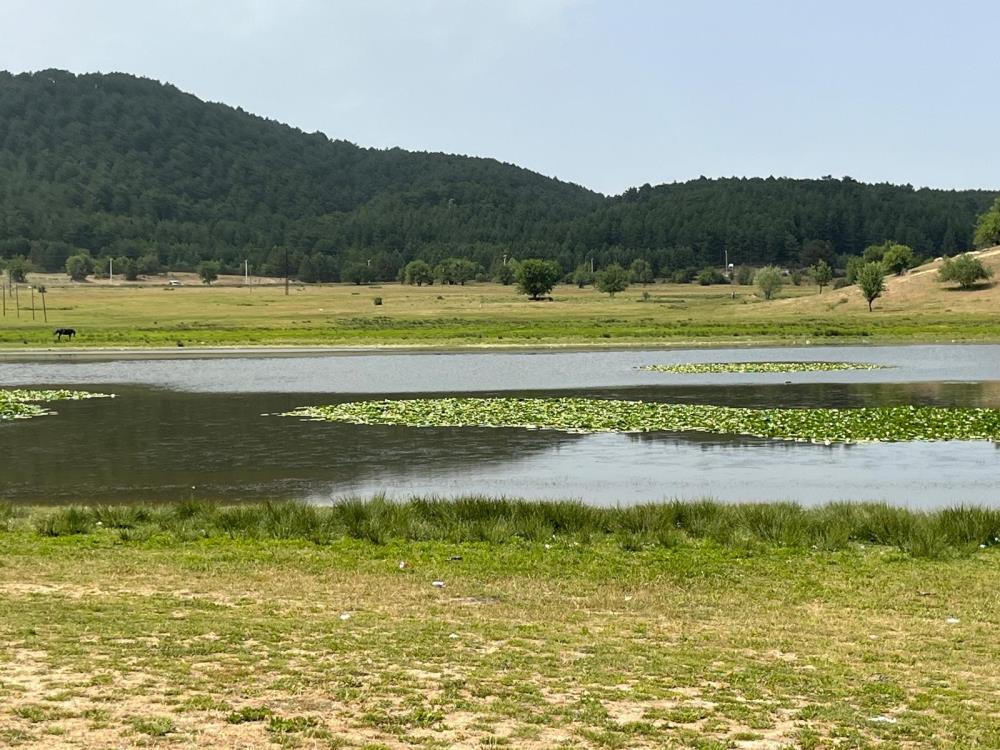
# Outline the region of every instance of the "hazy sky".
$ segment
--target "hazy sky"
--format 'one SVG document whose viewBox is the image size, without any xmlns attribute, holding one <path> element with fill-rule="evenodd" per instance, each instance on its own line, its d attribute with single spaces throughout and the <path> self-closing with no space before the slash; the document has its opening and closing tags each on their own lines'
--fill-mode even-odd
<svg viewBox="0 0 1000 750">
<path fill-rule="evenodd" d="M 365 145 L 492 156 L 610 194 L 638 184 L 730 175 L 842 176 L 941 187 L 1000 187 L 1000 53 L 997 46 L 1000 6 L 996 0 L 684 0 L 155 0 L 0 0 L 0 68 L 17 72 L 54 67 L 80 72 L 123 71 L 167 81 L 204 99 L 220 101 L 302 128 Z"/>
</svg>

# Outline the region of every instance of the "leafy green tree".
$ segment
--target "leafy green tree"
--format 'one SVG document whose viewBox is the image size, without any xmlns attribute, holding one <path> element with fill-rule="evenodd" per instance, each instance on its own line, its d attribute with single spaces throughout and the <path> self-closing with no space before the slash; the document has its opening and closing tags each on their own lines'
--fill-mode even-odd
<svg viewBox="0 0 1000 750">
<path fill-rule="evenodd" d="M 740 285 L 745 286 L 752 285 L 755 272 L 753 267 L 746 265 L 740 265 L 735 269 L 734 278 L 735 282 Z"/>
<path fill-rule="evenodd" d="M 857 256 L 850 257 L 846 264 L 846 280 L 847 284 L 852 285 L 857 283 L 858 274 L 865 264 L 866 261 L 861 257 Z"/>
<path fill-rule="evenodd" d="M 403 268 L 403 279 L 406 284 L 421 286 L 425 284 L 432 285 L 434 280 L 434 274 L 432 268 L 426 261 L 418 259 L 410 262 Z"/>
<path fill-rule="evenodd" d="M 589 261 L 585 261 L 576 267 L 572 275 L 571 280 L 578 288 L 583 288 L 594 283 L 595 274 L 591 269 L 591 265 Z"/>
<path fill-rule="evenodd" d="M 826 261 L 821 259 L 816 265 L 812 267 L 811 272 L 814 282 L 818 285 L 820 294 L 825 286 L 829 285 L 833 277 L 833 269 Z"/>
<path fill-rule="evenodd" d="M 1000 244 L 1000 198 L 997 198 L 990 209 L 978 217 L 974 237 L 974 245 L 981 248 Z"/>
<path fill-rule="evenodd" d="M 889 249 L 893 243 L 889 241 L 878 244 L 868 245 L 864 250 L 862 257 L 865 263 L 876 262 L 881 262 Z"/>
<path fill-rule="evenodd" d="M 960 288 L 967 290 L 973 288 L 977 281 L 990 279 L 993 275 L 992 269 L 984 266 L 981 260 L 969 254 L 964 254 L 953 258 L 946 259 L 939 270 L 938 277 L 941 282 L 953 281 L 959 284 Z"/>
<path fill-rule="evenodd" d="M 699 272 L 696 278 L 698 285 L 705 286 L 730 283 L 726 276 L 715 267 L 706 267 Z"/>
<path fill-rule="evenodd" d="M 65 265 L 66 272 L 73 281 L 84 281 L 88 276 L 94 272 L 94 262 L 92 257 L 87 253 L 78 253 L 67 258 Z"/>
<path fill-rule="evenodd" d="M 537 259 L 526 259 L 519 262 L 516 271 L 516 281 L 518 289 L 521 293 L 529 295 L 531 299 L 536 300 L 550 292 L 561 277 L 562 271 L 556 261 Z"/>
<path fill-rule="evenodd" d="M 868 262 L 859 270 L 858 275 L 857 282 L 861 290 L 862 294 L 868 303 L 869 311 L 872 311 L 872 306 L 875 299 L 879 298 L 886 289 L 885 282 L 885 271 L 882 262 Z"/>
<path fill-rule="evenodd" d="M 472 281 L 481 270 L 481 266 L 467 259 L 451 257 L 443 260 L 434 267 L 434 278 L 442 283 L 451 285 L 458 284 L 463 285 L 468 281 Z"/>
<path fill-rule="evenodd" d="M 908 246 L 900 244 L 891 244 L 886 250 L 882 258 L 883 265 L 888 273 L 900 275 L 915 264 L 915 258 L 913 249 Z"/>
<path fill-rule="evenodd" d="M 756 271 L 754 278 L 754 282 L 763 296 L 765 300 L 771 300 L 784 287 L 784 277 L 782 271 L 775 266 L 764 266 Z"/>
<path fill-rule="evenodd" d="M 16 283 L 26 283 L 28 275 L 33 269 L 29 261 L 23 257 L 19 256 L 9 260 L 7 263 L 7 270 L 10 280 Z"/>
<path fill-rule="evenodd" d="M 373 269 L 367 263 L 354 261 L 345 263 L 341 269 L 340 273 L 342 281 L 358 285 L 371 283 L 375 278 Z"/>
<path fill-rule="evenodd" d="M 137 260 L 129 257 L 123 257 L 115 260 L 115 266 L 127 281 L 134 281 L 138 279 L 139 273 L 139 265 Z"/>
<path fill-rule="evenodd" d="M 203 283 L 210 285 L 217 280 L 220 269 L 220 264 L 215 261 L 204 261 L 198 264 L 197 272 Z"/>
<path fill-rule="evenodd" d="M 506 263 L 503 263 L 498 266 L 494 277 L 497 282 L 505 286 L 513 284 L 516 279 L 516 263 L 511 260 Z"/>
<path fill-rule="evenodd" d="M 618 264 L 612 264 L 597 272 L 595 279 L 595 285 L 597 289 L 613 298 L 616 293 L 624 291 L 629 287 L 629 274 L 623 267 Z"/>
<path fill-rule="evenodd" d="M 154 275 L 161 272 L 161 266 L 158 255 L 154 252 L 145 254 L 138 259 L 138 265 L 139 273 L 145 275 Z"/>
<path fill-rule="evenodd" d="M 637 284 L 646 285 L 654 282 L 654 276 L 653 269 L 649 262 L 642 258 L 637 258 L 632 263 L 629 269 L 629 282 Z"/>
</svg>

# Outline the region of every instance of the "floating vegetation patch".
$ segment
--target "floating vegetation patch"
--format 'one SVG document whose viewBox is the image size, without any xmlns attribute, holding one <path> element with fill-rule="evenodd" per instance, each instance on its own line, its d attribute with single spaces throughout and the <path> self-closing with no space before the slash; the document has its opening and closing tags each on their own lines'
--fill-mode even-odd
<svg viewBox="0 0 1000 750">
<path fill-rule="evenodd" d="M 823 443 L 968 440 L 1000 440 L 1000 409 L 899 406 L 844 409 L 764 409 L 575 398 L 444 398 L 434 399 L 365 401 L 300 408 L 282 415 L 366 425 L 397 425 L 417 427 L 513 427 L 589 433 L 602 432 L 694 431 Z"/>
<path fill-rule="evenodd" d="M 750 373 L 778 373 L 868 370 L 888 369 L 890 366 L 858 362 L 837 362 L 819 361 L 797 362 L 749 362 L 742 362 L 660 364 L 646 365 L 638 368 L 642 370 L 678 374 Z"/>
<path fill-rule="evenodd" d="M 63 400 L 80 400 L 94 398 L 108 398 L 114 395 L 61 389 L 55 390 L 37 390 L 15 389 L 13 390 L 0 390 L 0 420 L 19 419 L 26 419 L 54 413 L 40 404 Z"/>
</svg>

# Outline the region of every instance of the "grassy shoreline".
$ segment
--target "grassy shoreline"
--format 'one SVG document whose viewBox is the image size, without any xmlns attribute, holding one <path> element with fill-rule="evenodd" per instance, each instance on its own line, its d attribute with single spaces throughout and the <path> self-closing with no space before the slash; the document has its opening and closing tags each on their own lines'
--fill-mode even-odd
<svg viewBox="0 0 1000 750">
<path fill-rule="evenodd" d="M 960 295 L 940 288 L 916 270 L 911 275 L 890 281 L 891 290 L 873 314 L 853 290 L 829 290 L 821 296 L 811 287 L 789 287 L 781 300 L 763 302 L 752 287 L 661 284 L 633 287 L 612 299 L 591 289 L 558 286 L 551 302 L 531 302 L 510 287 L 487 283 L 458 286 L 409 287 L 401 284 L 296 286 L 287 297 L 279 287 L 243 288 L 237 286 L 167 289 L 152 283 L 135 285 L 71 284 L 54 276 L 47 280 L 47 324 L 37 309 L 14 316 L 10 303 L 0 329 L 0 352 L 71 348 L 53 345 L 53 327 L 73 327 L 79 334 L 70 344 L 74 350 L 107 347 L 151 348 L 304 346 L 452 348 L 570 346 L 678 346 L 881 342 L 1000 342 L 1000 325 L 993 288 Z"/>
<path fill-rule="evenodd" d="M 186 746 L 414 748 L 646 748 L 997 747 L 1000 682 L 995 669 L 995 632 L 1000 623 L 1000 550 L 975 541 L 997 531 L 998 510 L 964 509 L 925 513 L 874 506 L 817 508 L 676 504 L 669 509 L 586 509 L 574 503 L 492 503 L 472 498 L 450 510 L 442 504 L 355 502 L 334 510 L 282 503 L 224 508 L 193 502 L 170 506 L 25 509 L 4 506 L 0 534 L 0 743 L 20 747 Z"/>
</svg>

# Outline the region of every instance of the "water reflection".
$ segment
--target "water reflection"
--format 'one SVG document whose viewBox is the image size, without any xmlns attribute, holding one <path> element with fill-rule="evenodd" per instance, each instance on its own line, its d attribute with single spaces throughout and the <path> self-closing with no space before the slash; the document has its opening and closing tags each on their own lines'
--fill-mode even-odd
<svg viewBox="0 0 1000 750">
<path fill-rule="evenodd" d="M 1000 504 L 997 445 L 989 443 L 928 443 L 834 446 L 698 433 L 665 433 L 584 435 L 514 429 L 417 429 L 386 426 L 356 426 L 264 416 L 299 406 L 355 398 L 347 395 L 268 393 L 195 393 L 115 385 L 119 399 L 57 403 L 58 416 L 0 425 L 0 453 L 6 460 L 0 483 L 0 498 L 21 502 L 172 500 L 192 496 L 245 500 L 271 497 L 306 498 L 322 503 L 344 493 L 443 494 L 479 493 L 534 497 L 578 497 L 594 503 L 629 503 L 670 497 L 716 497 L 728 500 L 795 499 L 806 503 L 840 499 L 873 499 L 919 505 L 973 502 Z M 808 384 L 730 387 L 617 388 L 586 391 L 585 396 L 748 406 L 867 406 L 914 403 L 947 406 L 1000 406 L 1000 383 L 847 384 Z M 525 392 L 525 395 L 566 395 L 561 390 Z"/>
</svg>

